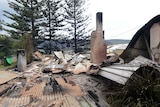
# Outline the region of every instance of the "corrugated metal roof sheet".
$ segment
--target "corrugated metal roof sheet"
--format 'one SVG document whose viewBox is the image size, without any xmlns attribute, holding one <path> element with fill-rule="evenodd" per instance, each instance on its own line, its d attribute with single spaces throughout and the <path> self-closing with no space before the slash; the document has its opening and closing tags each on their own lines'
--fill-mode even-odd
<svg viewBox="0 0 160 107">
<path fill-rule="evenodd" d="M 75 98 L 76 97 L 74 97 L 67 95 L 62 96 L 62 94 L 58 94 L 60 95 L 48 95 L 37 97 L 37 100 L 34 100 L 32 101 L 30 96 L 25 97 L 11 98 L 6 97 L 4 98 L 3 99 L 0 103 L 0 107 L 27 107 L 25 106 L 30 107 L 39 107 L 43 105 L 46 107 L 48 107 L 49 104 L 58 105 L 59 101 L 61 103 L 59 107 L 81 107 L 79 103 Z"/>
<path fill-rule="evenodd" d="M 44 95 L 43 94 L 43 92 L 46 82 L 43 82 L 39 84 L 36 84 L 28 90 L 27 90 L 24 88 L 21 93 L 23 97 L 24 96 L 34 96 L 35 97 Z"/>
<path fill-rule="evenodd" d="M 141 65 L 151 65 L 156 64 L 156 63 L 142 56 L 139 56 L 137 57 L 129 63 L 125 64 L 117 64 L 105 67 L 102 67 L 100 71 L 97 73 L 100 75 L 116 82 L 124 85 L 134 72 L 135 71 L 141 67 Z"/>
<path fill-rule="evenodd" d="M 5 97 L 4 99 L 3 97 L 0 103 L 0 107 L 23 107 L 27 106 L 30 102 L 30 97 L 23 97 L 15 98 L 11 98 Z"/>
<path fill-rule="evenodd" d="M 57 93 L 56 93 L 52 95 L 43 95 L 36 98 L 36 100 L 29 96 L 25 97 L 11 98 L 7 97 L 3 98 L 1 98 L 0 105 L 0 107 L 38 107 L 44 105 L 42 106 L 48 107 L 50 103 L 51 104 L 56 105 L 56 104 L 61 106 L 55 106 L 58 107 L 81 107 L 81 106 L 75 97 L 70 96 L 66 95 L 62 95 L 62 94 L 63 93 L 59 92 Z"/>
</svg>

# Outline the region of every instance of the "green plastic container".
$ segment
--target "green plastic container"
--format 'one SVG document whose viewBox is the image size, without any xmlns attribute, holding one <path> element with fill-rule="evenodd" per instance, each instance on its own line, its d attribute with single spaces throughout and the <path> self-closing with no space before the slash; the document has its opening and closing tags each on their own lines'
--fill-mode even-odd
<svg viewBox="0 0 160 107">
<path fill-rule="evenodd" d="M 7 66 L 12 64 L 12 59 L 10 57 L 6 57 L 5 59 L 4 57 L 4 65 Z"/>
<path fill-rule="evenodd" d="M 12 59 L 8 57 L 7 56 L 6 60 L 9 65 L 12 64 Z"/>
</svg>

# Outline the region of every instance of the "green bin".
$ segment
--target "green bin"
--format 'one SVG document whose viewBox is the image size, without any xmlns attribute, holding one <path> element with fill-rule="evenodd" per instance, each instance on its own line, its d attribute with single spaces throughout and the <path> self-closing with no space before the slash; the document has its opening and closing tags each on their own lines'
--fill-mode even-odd
<svg viewBox="0 0 160 107">
<path fill-rule="evenodd" d="M 6 57 L 5 59 L 4 57 L 4 65 L 7 66 L 12 64 L 12 59 L 10 57 Z"/>
</svg>

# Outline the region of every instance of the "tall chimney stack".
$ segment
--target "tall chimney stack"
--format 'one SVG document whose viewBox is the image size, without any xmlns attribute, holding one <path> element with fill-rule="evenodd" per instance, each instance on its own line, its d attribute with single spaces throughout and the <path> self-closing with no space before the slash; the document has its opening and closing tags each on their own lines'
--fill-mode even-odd
<svg viewBox="0 0 160 107">
<path fill-rule="evenodd" d="M 102 12 L 98 12 L 97 14 L 96 12 L 96 31 L 103 31 L 103 19 Z"/>
<path fill-rule="evenodd" d="M 107 50 L 106 46 L 107 47 L 105 42 L 104 39 L 104 35 L 103 28 L 102 24 L 103 26 L 102 12 L 98 12 L 97 14 L 96 12 L 96 30 L 94 31 L 92 31 L 91 36 L 91 62 L 92 62 L 99 65 L 100 63 L 101 65 L 103 61 L 106 60 L 106 48 Z"/>
</svg>

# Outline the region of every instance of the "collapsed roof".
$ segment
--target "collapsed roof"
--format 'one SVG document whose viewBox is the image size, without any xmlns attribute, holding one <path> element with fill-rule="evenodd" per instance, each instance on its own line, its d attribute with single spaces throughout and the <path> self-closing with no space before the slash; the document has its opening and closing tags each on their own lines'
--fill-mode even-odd
<svg viewBox="0 0 160 107">
<path fill-rule="evenodd" d="M 143 67 L 148 66 L 149 66 L 154 69 L 158 70 L 158 74 L 160 66 L 157 64 L 160 64 L 160 22 L 160 15 L 158 15 L 153 18 L 140 29 L 138 30 L 132 39 L 127 47 L 120 56 L 124 61 L 126 63 L 122 64 L 116 64 L 116 63 L 109 66 L 100 68 L 100 72 L 98 72 L 98 74 L 104 77 L 121 84 L 125 85 L 129 78 L 131 78 L 132 75 L 140 71 L 137 71 Z"/>
<path fill-rule="evenodd" d="M 119 56 L 124 59 L 125 62 L 129 62 L 135 58 L 136 57 L 140 55 L 141 55 L 147 58 L 152 60 L 152 54 L 150 46 L 150 36 L 151 38 L 150 31 L 151 27 L 156 23 L 160 22 L 160 15 L 158 15 L 153 18 L 141 28 L 136 32 L 129 44 L 122 54 Z"/>
</svg>

